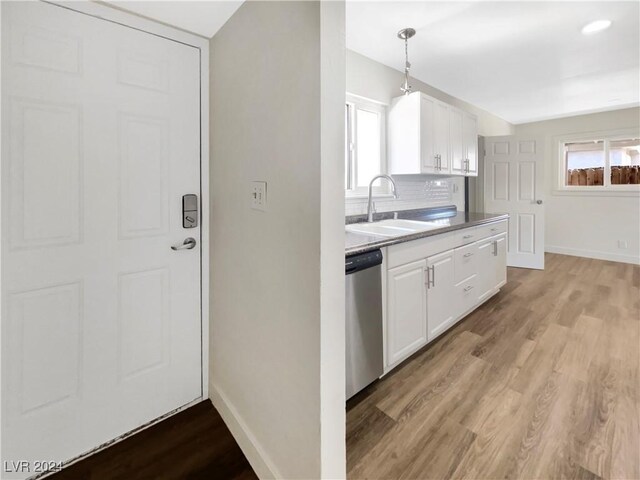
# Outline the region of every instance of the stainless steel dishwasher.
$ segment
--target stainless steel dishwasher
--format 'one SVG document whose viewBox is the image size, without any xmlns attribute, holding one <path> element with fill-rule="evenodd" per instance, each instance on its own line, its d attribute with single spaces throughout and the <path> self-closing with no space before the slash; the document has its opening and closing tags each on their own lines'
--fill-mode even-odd
<svg viewBox="0 0 640 480">
<path fill-rule="evenodd" d="M 346 399 L 350 398 L 378 378 L 383 374 L 382 304 L 381 271 L 382 253 L 379 249 L 371 252 L 349 256 L 345 261 L 346 285 Z"/>
</svg>

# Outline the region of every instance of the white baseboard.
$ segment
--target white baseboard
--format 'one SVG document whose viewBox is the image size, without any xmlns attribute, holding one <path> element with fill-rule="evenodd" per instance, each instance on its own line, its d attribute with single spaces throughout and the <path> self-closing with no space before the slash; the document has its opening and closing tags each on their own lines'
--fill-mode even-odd
<svg viewBox="0 0 640 480">
<path fill-rule="evenodd" d="M 270 479 L 283 478 L 273 464 L 266 453 L 236 409 L 225 394 L 214 384 L 210 384 L 210 399 L 232 434 L 247 459 L 258 477 L 261 479 Z"/>
<path fill-rule="evenodd" d="M 618 262 L 640 265 L 640 257 L 630 255 L 626 255 L 607 252 L 595 251 L 562 247 L 559 246 L 545 245 L 545 252 L 560 254 L 590 258 Z"/>
</svg>

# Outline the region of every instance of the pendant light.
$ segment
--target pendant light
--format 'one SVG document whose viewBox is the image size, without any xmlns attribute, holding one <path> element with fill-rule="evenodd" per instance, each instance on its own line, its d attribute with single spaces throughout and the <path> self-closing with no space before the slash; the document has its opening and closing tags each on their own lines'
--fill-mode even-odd
<svg viewBox="0 0 640 480">
<path fill-rule="evenodd" d="M 409 84 L 409 72 L 411 65 L 408 59 L 408 39 L 412 38 L 416 33 L 415 29 L 411 28 L 404 28 L 398 32 L 397 37 L 405 41 L 405 77 L 403 85 L 400 88 L 402 92 L 406 95 L 411 93 L 412 88 Z"/>
</svg>

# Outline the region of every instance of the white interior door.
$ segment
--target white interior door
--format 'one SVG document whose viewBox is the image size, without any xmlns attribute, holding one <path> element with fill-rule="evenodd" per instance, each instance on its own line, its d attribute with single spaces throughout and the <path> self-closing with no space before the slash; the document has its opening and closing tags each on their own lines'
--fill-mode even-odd
<svg viewBox="0 0 640 480">
<path fill-rule="evenodd" d="M 57 6 L 39 2 L 2 2 L 2 402 L 2 454 L 4 462 L 41 460 L 66 461 L 201 397 L 200 228 L 184 229 L 182 223 L 182 195 L 200 193 L 199 49 Z M 186 236 L 197 240 L 196 248 L 173 251 L 169 246 L 182 243 Z M 20 478 L 32 475 L 33 471 L 7 476 Z"/>
<path fill-rule="evenodd" d="M 544 141 L 539 138 L 509 136 L 485 137 L 485 212 L 490 213 L 509 213 L 507 261 L 508 266 L 540 269 L 544 269 L 544 226 L 543 181 Z"/>
</svg>

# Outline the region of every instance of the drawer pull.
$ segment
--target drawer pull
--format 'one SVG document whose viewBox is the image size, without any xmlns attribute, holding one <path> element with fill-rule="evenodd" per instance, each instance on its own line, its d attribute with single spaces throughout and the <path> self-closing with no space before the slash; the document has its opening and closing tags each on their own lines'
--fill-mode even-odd
<svg viewBox="0 0 640 480">
<path fill-rule="evenodd" d="M 461 238 L 465 239 L 468 239 L 473 237 L 473 235 L 471 234 L 467 235 L 465 235 Z"/>
<path fill-rule="evenodd" d="M 470 257 L 474 254 L 471 252 L 464 254 L 463 257 L 466 258 Z"/>
<path fill-rule="evenodd" d="M 491 228 L 492 233 L 493 231 L 497 231 L 499 229 L 495 228 Z"/>
<path fill-rule="evenodd" d="M 473 286 L 470 285 L 464 288 L 464 292 L 467 292 L 471 290 L 472 288 L 473 290 Z"/>
</svg>

